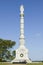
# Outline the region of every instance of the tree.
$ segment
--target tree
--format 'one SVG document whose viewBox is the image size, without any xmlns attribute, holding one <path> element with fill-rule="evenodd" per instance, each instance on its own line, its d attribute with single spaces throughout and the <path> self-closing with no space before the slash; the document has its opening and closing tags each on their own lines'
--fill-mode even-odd
<svg viewBox="0 0 43 65">
<path fill-rule="evenodd" d="M 13 56 L 16 57 L 16 52 L 15 49 L 12 53 Z"/>
<path fill-rule="evenodd" d="M 15 41 L 8 40 L 0 39 L 0 59 L 2 60 L 4 57 L 5 55 L 5 57 L 10 55 L 10 53 L 9 49 L 13 47 L 16 43 Z"/>
</svg>

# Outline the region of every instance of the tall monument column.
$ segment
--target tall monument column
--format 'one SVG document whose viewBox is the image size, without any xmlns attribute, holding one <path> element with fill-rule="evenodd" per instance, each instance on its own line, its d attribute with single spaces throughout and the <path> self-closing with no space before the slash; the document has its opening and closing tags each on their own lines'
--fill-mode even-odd
<svg viewBox="0 0 43 65">
<path fill-rule="evenodd" d="M 24 31 L 24 8 L 22 4 L 20 7 L 20 35 L 19 42 L 20 40 L 19 44 L 20 44 L 18 49 L 16 51 L 16 57 L 13 61 L 12 59 L 12 64 L 14 62 L 18 63 L 19 62 L 24 62 L 31 63 L 31 61 L 28 56 L 28 50 L 25 46 L 25 44 L 24 46 L 25 42 Z"/>
<path fill-rule="evenodd" d="M 24 8 L 22 4 L 20 7 L 20 46 L 23 46 L 25 42 L 24 33 Z"/>
</svg>

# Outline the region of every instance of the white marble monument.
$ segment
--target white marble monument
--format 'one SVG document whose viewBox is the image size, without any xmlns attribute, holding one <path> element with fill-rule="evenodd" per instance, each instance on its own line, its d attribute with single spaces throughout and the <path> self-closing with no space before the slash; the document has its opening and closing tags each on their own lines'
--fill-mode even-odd
<svg viewBox="0 0 43 65">
<path fill-rule="evenodd" d="M 20 7 L 20 38 L 19 39 L 20 43 L 18 44 L 20 44 L 18 49 L 16 51 L 16 57 L 13 61 L 12 59 L 12 62 L 25 62 L 26 60 L 27 63 L 31 63 L 31 61 L 28 57 L 28 48 L 27 50 L 25 46 L 25 42 L 24 31 L 24 8 L 22 4 Z"/>
</svg>

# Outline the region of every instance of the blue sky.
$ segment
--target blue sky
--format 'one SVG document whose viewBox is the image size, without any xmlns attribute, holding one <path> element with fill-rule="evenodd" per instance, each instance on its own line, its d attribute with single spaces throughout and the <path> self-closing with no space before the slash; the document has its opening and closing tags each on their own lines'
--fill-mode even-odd
<svg viewBox="0 0 43 65">
<path fill-rule="evenodd" d="M 29 57 L 33 60 L 43 60 L 43 0 L 0 0 L 0 38 L 13 40 L 16 41 L 16 46 L 12 48 L 14 49 L 17 49 L 19 46 L 19 42 L 20 28 L 20 13 L 19 9 L 21 4 L 23 4 L 25 9 L 24 14 L 25 19 L 24 17 L 25 21 L 25 44 L 29 51 Z"/>
</svg>

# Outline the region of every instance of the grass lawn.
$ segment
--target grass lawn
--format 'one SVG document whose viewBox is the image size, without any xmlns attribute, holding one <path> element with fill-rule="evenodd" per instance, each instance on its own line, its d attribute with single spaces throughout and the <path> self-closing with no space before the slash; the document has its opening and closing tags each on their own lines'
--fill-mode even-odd
<svg viewBox="0 0 43 65">
<path fill-rule="evenodd" d="M 43 63 L 32 63 L 30 64 L 26 64 L 29 65 L 43 65 Z"/>
<path fill-rule="evenodd" d="M 36 63 L 24 64 L 15 64 L 4 62 L 0 62 L 0 65 L 43 65 L 43 63 Z"/>
</svg>

